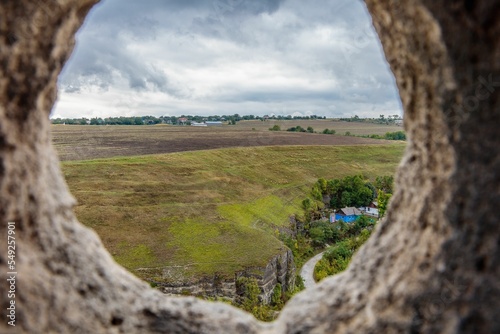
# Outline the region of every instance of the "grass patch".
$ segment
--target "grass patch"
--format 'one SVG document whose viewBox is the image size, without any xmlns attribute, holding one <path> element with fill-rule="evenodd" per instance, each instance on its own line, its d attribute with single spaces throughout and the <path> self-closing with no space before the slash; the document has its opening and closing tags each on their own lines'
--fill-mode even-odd
<svg viewBox="0 0 500 334">
<path fill-rule="evenodd" d="M 173 261 L 178 264 L 189 268 L 186 274 L 195 275 L 201 272 L 208 275 L 217 273 L 223 276 L 233 277 L 236 271 L 244 270 L 247 266 L 265 266 L 268 259 L 285 250 L 284 246 L 278 242 L 272 235 L 257 229 L 230 222 L 213 223 L 199 221 L 188 220 L 172 224 L 169 231 L 174 238 L 165 246 L 170 249 L 178 249 Z"/>
<path fill-rule="evenodd" d="M 245 203 L 228 204 L 219 206 L 218 211 L 224 218 L 244 226 L 263 229 L 271 232 L 273 227 L 287 225 L 290 216 L 300 211 L 300 202 L 298 198 L 291 202 L 283 199 L 275 195 L 270 195 L 251 202 Z"/>
</svg>

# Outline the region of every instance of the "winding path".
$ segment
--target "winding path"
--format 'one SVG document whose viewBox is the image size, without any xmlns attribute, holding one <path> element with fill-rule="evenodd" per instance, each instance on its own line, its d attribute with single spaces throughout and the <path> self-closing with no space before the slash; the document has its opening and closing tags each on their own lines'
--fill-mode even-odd
<svg viewBox="0 0 500 334">
<path fill-rule="evenodd" d="M 316 255 L 305 263 L 302 268 L 300 274 L 304 280 L 304 285 L 306 289 L 311 287 L 318 283 L 316 283 L 313 276 L 314 268 L 317 263 L 322 257 L 324 253 L 325 252 L 322 252 Z"/>
</svg>

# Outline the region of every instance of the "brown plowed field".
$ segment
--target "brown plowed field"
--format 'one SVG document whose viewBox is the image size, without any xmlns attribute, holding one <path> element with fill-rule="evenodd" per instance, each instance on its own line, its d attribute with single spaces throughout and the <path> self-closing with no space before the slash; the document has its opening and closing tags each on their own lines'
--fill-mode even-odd
<svg viewBox="0 0 500 334">
<path fill-rule="evenodd" d="M 92 126 L 58 125 L 52 126 L 53 142 L 59 154 L 61 160 L 80 160 L 115 157 L 179 152 L 234 147 L 259 146 L 296 145 L 364 145 L 390 143 L 386 141 L 339 135 L 330 135 L 266 130 L 274 123 L 268 122 L 256 122 L 254 127 L 251 122 L 241 122 L 235 126 L 207 127 L 177 126 L 158 125 L 154 126 Z M 378 134 L 402 129 L 394 126 L 381 126 L 370 124 L 361 124 L 362 133 L 358 133 L 351 123 L 345 123 L 351 134 Z M 298 124 L 304 127 L 310 126 L 307 120 L 300 123 L 291 121 L 282 125 L 294 126 Z M 321 127 L 316 126 L 315 131 L 322 131 Z M 340 128 L 337 133 L 345 133 Z M 258 127 L 259 123 L 268 123 Z M 330 129 L 339 128 L 333 125 Z M 330 126 L 331 122 L 323 124 Z"/>
</svg>

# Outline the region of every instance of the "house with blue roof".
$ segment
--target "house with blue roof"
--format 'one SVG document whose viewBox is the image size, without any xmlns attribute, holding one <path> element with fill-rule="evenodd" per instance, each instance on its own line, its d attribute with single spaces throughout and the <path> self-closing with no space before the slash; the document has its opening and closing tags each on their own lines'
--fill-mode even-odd
<svg viewBox="0 0 500 334">
<path fill-rule="evenodd" d="M 330 222 L 335 222 L 339 220 L 342 220 L 347 223 L 351 223 L 355 221 L 358 217 L 362 215 L 361 211 L 354 207 L 347 207 L 340 209 L 336 212 L 331 214 L 330 217 Z"/>
</svg>

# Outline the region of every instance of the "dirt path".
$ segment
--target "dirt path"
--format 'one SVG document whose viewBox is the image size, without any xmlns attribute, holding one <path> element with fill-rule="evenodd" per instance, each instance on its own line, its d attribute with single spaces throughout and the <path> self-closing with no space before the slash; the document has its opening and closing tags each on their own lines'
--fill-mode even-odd
<svg viewBox="0 0 500 334">
<path fill-rule="evenodd" d="M 321 252 L 306 262 L 303 266 L 301 270 L 300 274 L 304 280 L 304 284 L 305 288 L 309 288 L 315 285 L 316 283 L 313 276 L 314 268 L 317 263 L 322 257 L 324 253 L 325 252 Z"/>
</svg>

